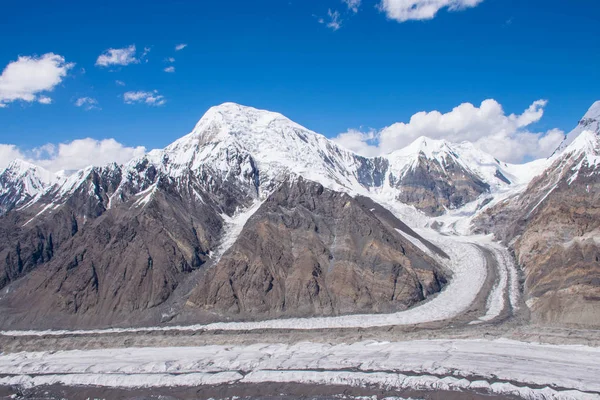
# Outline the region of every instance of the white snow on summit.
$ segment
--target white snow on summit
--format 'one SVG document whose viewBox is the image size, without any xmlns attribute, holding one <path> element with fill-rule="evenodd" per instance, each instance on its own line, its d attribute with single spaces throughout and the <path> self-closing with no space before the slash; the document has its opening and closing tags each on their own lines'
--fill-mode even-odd
<svg viewBox="0 0 600 400">
<path fill-rule="evenodd" d="M 205 166 L 210 166 L 215 170 L 223 173 L 225 177 L 250 175 L 254 166 L 260 170 L 261 187 L 269 185 L 290 173 L 303 176 L 308 179 L 319 182 L 330 188 L 357 188 L 359 184 L 356 177 L 361 157 L 348 150 L 341 148 L 323 136 L 307 129 L 280 114 L 231 103 L 226 103 L 210 109 L 197 124 L 191 133 L 176 141 L 159 153 L 154 153 L 148 158 L 154 161 L 161 160 L 162 168 L 172 176 L 179 176 L 190 171 L 196 171 Z"/>
<path fill-rule="evenodd" d="M 565 136 L 565 140 L 561 143 L 553 155 L 561 153 L 583 133 L 589 131 L 600 135 L 600 101 L 596 101 L 586 113 L 579 123 L 577 127 Z"/>
<path fill-rule="evenodd" d="M 545 164 L 534 162 L 521 165 L 510 164 L 502 162 L 491 155 L 479 149 L 473 144 L 469 142 L 464 142 L 456 144 L 443 140 L 437 140 L 424 137 L 420 137 L 406 147 L 391 153 L 385 157 L 389 160 L 391 172 L 398 176 L 402 176 L 417 166 L 421 156 L 429 160 L 435 161 L 444 168 L 449 162 L 454 163 L 473 174 L 489 185 L 491 190 L 494 191 L 511 186 L 526 184 L 534 177 L 543 171 Z"/>
<path fill-rule="evenodd" d="M 57 175 L 43 168 L 22 160 L 18 159 L 11 162 L 0 174 L 0 195 L 8 194 L 11 191 L 15 192 L 14 194 L 24 199 L 26 196 L 34 197 L 47 188 L 58 182 L 60 179 Z"/>
<path fill-rule="evenodd" d="M 265 197 L 283 180 L 291 176 L 300 176 L 322 184 L 328 188 L 353 194 L 379 196 L 394 199 L 401 187 L 392 187 L 391 176 L 397 182 L 424 159 L 433 161 L 442 173 L 446 173 L 446 167 L 452 164 L 489 185 L 491 194 L 498 199 L 521 192 L 534 177 L 539 175 L 567 149 L 576 147 L 599 148 L 593 142 L 596 133 L 600 133 L 600 100 L 592 106 L 556 155 L 547 160 L 538 160 L 524 165 L 515 165 L 502 162 L 467 142 L 458 144 L 421 137 L 405 148 L 382 157 L 367 158 L 341 147 L 327 138 L 292 121 L 281 114 L 232 103 L 226 103 L 209 109 L 190 133 L 161 150 L 154 150 L 142 157 L 134 159 L 123 166 L 123 176 L 130 181 L 129 190 L 143 190 L 153 182 L 147 180 L 139 168 L 142 164 L 154 166 L 159 173 L 170 177 L 177 181 L 190 174 L 198 176 L 217 176 L 223 181 L 238 182 L 257 197 Z M 65 176 L 52 173 L 23 161 L 14 161 L 0 176 L 0 194 L 7 192 L 9 186 L 21 188 L 25 196 L 35 196 L 56 183 L 60 184 L 52 192 L 62 196 L 75 192 L 89 175 L 89 168 Z M 118 199 L 120 188 L 111 198 Z M 591 132 L 591 136 L 586 140 L 585 132 Z"/>
</svg>

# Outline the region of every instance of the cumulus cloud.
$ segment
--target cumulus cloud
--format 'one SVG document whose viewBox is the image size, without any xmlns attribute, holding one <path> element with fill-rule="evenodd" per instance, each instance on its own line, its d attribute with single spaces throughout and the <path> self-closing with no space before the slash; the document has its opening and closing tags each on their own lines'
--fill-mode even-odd
<svg viewBox="0 0 600 400">
<path fill-rule="evenodd" d="M 175 46 L 175 50 L 178 51 L 182 50 L 188 46 L 189 45 L 185 44 L 181 43 L 183 44 L 179 44 Z"/>
<path fill-rule="evenodd" d="M 14 145 L 6 144 L 0 144 L 0 171 L 4 170 L 11 162 L 17 159 L 26 159 L 25 155 Z"/>
<path fill-rule="evenodd" d="M 45 96 L 41 96 L 38 98 L 38 102 L 41 104 L 43 104 L 47 105 L 52 103 L 52 99 L 49 97 Z"/>
<path fill-rule="evenodd" d="M 82 107 L 86 110 L 88 111 L 94 109 L 99 109 L 98 105 L 98 101 L 96 99 L 89 97 L 81 97 L 77 99 L 76 99 L 75 103 L 74 103 L 76 107 Z"/>
<path fill-rule="evenodd" d="M 130 64 L 133 64 L 141 62 L 135 57 L 136 51 L 136 45 L 131 45 L 124 48 L 115 49 L 111 48 L 107 50 L 99 56 L 97 60 L 95 66 L 106 67 L 114 65 L 121 66 L 126 66 Z M 147 54 L 146 49 L 144 49 L 144 55 Z"/>
<path fill-rule="evenodd" d="M 173 63 L 175 62 L 175 58 L 173 57 L 169 57 L 165 59 L 165 62 L 169 63 Z"/>
<path fill-rule="evenodd" d="M 151 92 L 143 91 L 132 91 L 126 92 L 123 96 L 125 103 L 129 104 L 144 103 L 151 106 L 160 106 L 165 105 L 166 101 L 163 96 L 159 94 L 157 90 Z"/>
<path fill-rule="evenodd" d="M 4 168 L 12 161 L 16 159 L 22 159 L 45 168 L 51 171 L 56 172 L 63 170 L 70 171 L 87 167 L 91 164 L 101 166 L 113 162 L 124 163 L 135 157 L 142 156 L 147 150 L 143 147 L 129 147 L 122 144 L 113 139 L 96 140 L 91 138 L 86 138 L 59 144 L 47 144 L 29 151 L 23 151 L 13 145 L 5 144 L 0 144 L 0 169 Z"/>
<path fill-rule="evenodd" d="M 120 86 L 124 86 L 126 85 L 125 82 L 124 82 L 120 80 L 117 80 L 115 81 L 116 85 Z"/>
<path fill-rule="evenodd" d="M 421 136 L 425 136 L 434 139 L 443 139 L 452 142 L 470 141 L 483 150 L 504 161 L 511 162 L 521 162 L 528 159 L 549 156 L 564 137 L 564 132 L 556 129 L 545 132 L 531 132 L 528 127 L 542 118 L 547 101 L 539 100 L 531 104 L 523 113 L 507 115 L 497 101 L 490 99 L 482 102 L 479 107 L 469 103 L 462 104 L 445 114 L 438 111 L 420 112 L 412 116 L 408 123 L 399 122 L 375 132 L 365 132 L 350 130 L 337 136 L 334 140 L 340 144 L 360 154 L 370 156 L 389 153 L 408 145 Z"/>
<path fill-rule="evenodd" d="M 174 73 L 175 71 L 175 67 L 173 66 L 169 66 L 164 69 L 164 72 L 170 73 Z"/>
<path fill-rule="evenodd" d="M 342 0 L 342 2 L 346 4 L 349 10 L 350 10 L 355 13 L 357 13 L 361 4 L 361 0 Z"/>
<path fill-rule="evenodd" d="M 469 8 L 475 7 L 484 1 L 482 0 L 382 0 L 379 7 L 386 14 L 388 18 L 401 22 L 412 20 L 426 20 L 433 19 L 440 10 L 446 8 L 450 11 L 457 11 Z"/>
<path fill-rule="evenodd" d="M 52 100 L 47 96 L 40 94 L 53 91 L 56 86 L 60 84 L 67 75 L 69 70 L 74 67 L 75 63 L 67 63 L 64 57 L 53 53 L 48 53 L 39 57 L 33 56 L 20 56 L 17 60 L 12 62 L 7 65 L 0 76 L 0 108 L 5 107 L 9 103 L 20 100 L 20 101 L 31 102 L 37 101 L 43 104 L 50 104 Z"/>
<path fill-rule="evenodd" d="M 334 141 L 346 148 L 367 157 L 372 157 L 381 155 L 381 150 L 377 147 L 378 133 L 374 130 L 370 130 L 366 133 L 356 129 L 349 129 L 348 131 L 337 136 Z"/>
</svg>

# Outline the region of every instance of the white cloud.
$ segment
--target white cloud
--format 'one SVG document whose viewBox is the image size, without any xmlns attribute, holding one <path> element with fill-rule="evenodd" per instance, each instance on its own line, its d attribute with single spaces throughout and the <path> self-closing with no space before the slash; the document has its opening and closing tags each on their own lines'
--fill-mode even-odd
<svg viewBox="0 0 600 400">
<path fill-rule="evenodd" d="M 342 2 L 346 4 L 349 10 L 354 11 L 352 12 L 357 13 L 361 4 L 361 0 L 342 0 Z"/>
<path fill-rule="evenodd" d="M 45 96 L 41 96 L 38 98 L 38 102 L 41 104 L 47 105 L 52 103 L 52 99 L 49 97 Z"/>
<path fill-rule="evenodd" d="M 26 159 L 25 155 L 14 145 L 4 144 L 0 144 L 0 171 L 4 170 L 11 162 L 17 159 Z"/>
<path fill-rule="evenodd" d="M 140 56 L 140 60 L 144 60 L 147 64 L 148 61 L 147 56 L 151 50 L 151 48 L 149 47 L 144 47 L 144 49 L 142 55 Z"/>
<path fill-rule="evenodd" d="M 166 58 L 165 61 L 165 62 L 169 63 L 173 63 L 175 62 L 175 58 L 173 57 L 168 57 L 170 58 Z"/>
<path fill-rule="evenodd" d="M 506 115 L 501 105 L 493 99 L 483 101 L 479 108 L 469 103 L 462 104 L 444 115 L 438 111 L 422 112 L 413 115 L 408 123 L 396 123 L 377 132 L 361 132 L 354 129 L 339 135 L 334 140 L 344 146 L 361 154 L 369 156 L 388 153 L 407 146 L 420 136 L 424 136 L 434 139 L 443 139 L 452 142 L 470 141 L 483 150 L 504 161 L 511 162 L 521 162 L 527 159 L 549 156 L 565 136 L 558 128 L 542 133 L 528 131 L 527 127 L 541 119 L 547 102 L 543 100 L 536 101 L 521 114 Z"/>
<path fill-rule="evenodd" d="M 157 90 L 151 92 L 141 91 L 134 91 L 126 92 L 123 96 L 125 103 L 129 104 L 144 103 L 151 106 L 160 106 L 165 105 L 166 101 L 163 96 L 159 94 Z"/>
<path fill-rule="evenodd" d="M 165 72 L 170 73 L 174 73 L 175 71 L 175 67 L 173 66 L 169 66 L 164 69 Z"/>
<path fill-rule="evenodd" d="M 116 80 L 115 83 L 119 86 L 124 86 L 126 85 L 125 82 L 118 80 Z"/>
<path fill-rule="evenodd" d="M 179 44 L 175 46 L 175 50 L 178 51 L 182 50 L 188 46 L 189 45 L 185 44 L 181 43 L 183 44 Z"/>
<path fill-rule="evenodd" d="M 482 0 L 382 0 L 379 6 L 380 9 L 385 12 L 388 18 L 393 19 L 399 22 L 404 22 L 410 20 L 426 20 L 433 19 L 441 9 L 446 8 L 451 11 L 457 11 L 469 8 L 475 7 L 484 1 Z"/>
<path fill-rule="evenodd" d="M 0 144 L 0 169 L 4 168 L 12 161 L 16 159 L 22 159 L 40 166 L 54 172 L 62 170 L 77 170 L 92 165 L 101 166 L 113 162 L 124 163 L 135 157 L 142 156 L 147 150 L 143 147 L 128 147 L 112 139 L 97 140 L 88 138 L 73 141 L 68 143 L 54 144 L 47 144 L 29 151 L 23 151 L 13 145 Z"/>
<path fill-rule="evenodd" d="M 0 108 L 6 107 L 7 104 L 19 100 L 29 102 L 38 101 L 43 104 L 49 104 L 49 97 L 38 94 L 45 92 L 51 92 L 67 76 L 68 72 L 75 64 L 66 62 L 64 57 L 53 53 L 47 53 L 40 57 L 30 56 L 20 56 L 17 61 L 13 61 L 7 65 L 0 76 Z"/>
<path fill-rule="evenodd" d="M 374 129 L 367 132 L 363 132 L 355 129 L 349 129 L 348 131 L 339 135 L 335 138 L 333 140 L 342 146 L 364 156 L 371 157 L 381 155 L 381 150 L 377 147 L 378 133 Z"/>
<path fill-rule="evenodd" d="M 99 109 L 98 105 L 98 101 L 96 99 L 89 97 L 83 97 L 76 99 L 75 103 L 74 103 L 76 107 L 84 107 L 85 110 Z"/>
<path fill-rule="evenodd" d="M 112 48 L 107 50 L 99 56 L 96 62 L 95 66 L 107 67 L 113 65 L 126 66 L 130 64 L 139 63 L 140 61 L 135 57 L 136 49 L 136 45 L 131 45 L 125 48 L 115 49 Z"/>
<path fill-rule="evenodd" d="M 341 14 L 337 11 L 333 11 L 329 8 L 328 13 L 329 22 L 325 21 L 325 19 L 323 18 L 318 18 L 318 22 L 322 24 L 326 24 L 326 26 L 334 31 L 336 31 L 340 29 L 342 25 L 342 23 Z"/>
</svg>

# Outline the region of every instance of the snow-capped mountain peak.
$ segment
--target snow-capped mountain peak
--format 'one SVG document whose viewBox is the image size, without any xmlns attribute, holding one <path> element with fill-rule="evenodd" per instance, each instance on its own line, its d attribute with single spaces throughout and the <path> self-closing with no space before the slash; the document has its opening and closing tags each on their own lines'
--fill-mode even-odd
<svg viewBox="0 0 600 400">
<path fill-rule="evenodd" d="M 596 101 L 589 109 L 581 120 L 576 128 L 568 134 L 566 135 L 563 141 L 552 155 L 553 156 L 561 153 L 566 150 L 569 145 L 575 141 L 583 132 L 588 131 L 600 135 L 600 101 Z"/>
<path fill-rule="evenodd" d="M 23 160 L 18 159 L 11 162 L 4 171 L 0 172 L 0 215 L 12 208 L 25 203 L 39 195 L 45 190 L 61 180 L 56 174 L 55 174 L 41 167 L 35 165 Z"/>
<path fill-rule="evenodd" d="M 463 171 L 479 178 L 493 187 L 510 185 L 516 181 L 522 181 L 514 173 L 510 165 L 499 161 L 489 154 L 481 150 L 470 142 L 452 143 L 444 140 L 419 137 L 406 147 L 391 153 L 387 157 L 390 161 L 391 168 L 398 175 L 403 175 L 414 169 L 421 163 L 425 161 L 432 163 L 433 167 L 439 168 L 445 174 L 458 168 Z"/>
<path fill-rule="evenodd" d="M 446 155 L 452 151 L 450 143 L 444 140 L 437 139 L 433 139 L 423 136 L 421 136 L 405 147 L 390 153 L 389 158 L 413 156 L 418 156 L 422 154 L 427 158 L 430 159 L 436 158 L 439 154 Z"/>
<path fill-rule="evenodd" d="M 591 130 L 585 130 L 575 138 L 573 142 L 562 152 L 562 156 L 559 160 L 560 165 L 568 166 L 564 169 L 569 176 L 569 183 L 572 183 L 579 175 L 582 169 L 586 171 L 588 175 L 597 175 L 600 164 L 600 134 Z"/>
<path fill-rule="evenodd" d="M 167 147 L 161 155 L 153 154 L 152 159 L 163 159 L 163 167 L 170 175 L 179 176 L 205 168 L 209 168 L 215 173 L 223 174 L 223 178 L 230 179 L 234 175 L 240 179 L 248 181 L 254 170 L 260 179 L 259 186 L 270 186 L 275 181 L 290 173 L 320 182 L 329 188 L 356 187 L 358 169 L 369 160 L 340 147 L 325 137 L 304 127 L 277 113 L 231 103 L 226 103 L 209 109 L 196 125 L 192 132 Z"/>
<path fill-rule="evenodd" d="M 593 119 L 597 121 L 600 119 L 600 101 L 596 101 L 590 108 L 582 120 L 586 120 Z"/>
<path fill-rule="evenodd" d="M 18 159 L 11 162 L 4 171 L 0 172 L 0 189 L 10 183 L 15 184 L 19 182 L 23 185 L 23 189 L 24 193 L 33 196 L 40 191 L 56 182 L 58 178 L 55 174 L 43 168 L 23 160 Z"/>
<path fill-rule="evenodd" d="M 565 153 L 584 152 L 588 154 L 597 154 L 600 150 L 600 133 L 593 130 L 586 129 L 581 132 L 565 150 Z"/>
<path fill-rule="evenodd" d="M 281 114 L 232 103 L 226 103 L 209 109 L 190 132 L 162 150 L 154 150 L 121 166 L 82 170 L 61 178 L 55 174 L 32 187 L 41 187 L 52 182 L 61 183 L 50 193 L 55 193 L 59 204 L 85 184 L 83 191 L 93 193 L 104 202 L 104 196 L 110 200 L 104 206 L 109 208 L 154 184 L 159 177 L 163 176 L 180 190 L 218 191 L 225 185 L 237 191 L 237 198 L 253 199 L 266 196 L 287 178 L 300 176 L 334 190 L 355 194 L 379 193 L 417 207 L 427 203 L 427 212 L 439 213 L 448 208 L 457 208 L 475 200 L 485 193 L 503 191 L 527 184 L 547 164 L 543 163 L 519 166 L 501 162 L 468 142 L 458 144 L 420 136 L 408 146 L 384 156 L 370 158 L 361 156 L 294 122 Z M 92 171 L 95 175 L 104 176 L 109 183 L 99 189 L 90 175 Z M 588 112 L 587 119 L 593 119 L 600 102 Z M 431 192 L 431 196 L 423 201 L 422 194 Z M 32 170 L 22 164 L 17 170 Z"/>
<path fill-rule="evenodd" d="M 570 185 L 581 176 L 596 176 L 600 171 L 600 101 L 597 101 L 589 110 L 582 119 L 574 130 L 569 133 L 563 142 L 555 152 L 548 160 L 549 168 L 546 173 L 554 176 L 557 182 L 564 178 Z"/>
</svg>

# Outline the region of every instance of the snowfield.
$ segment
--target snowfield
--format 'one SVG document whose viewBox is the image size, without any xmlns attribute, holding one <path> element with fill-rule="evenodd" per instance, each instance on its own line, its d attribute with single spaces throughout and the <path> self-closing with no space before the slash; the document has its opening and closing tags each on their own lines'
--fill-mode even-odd
<svg viewBox="0 0 600 400">
<path fill-rule="evenodd" d="M 441 390 L 481 390 L 502 395 L 514 394 L 529 399 L 600 399 L 600 349 L 581 346 L 553 346 L 502 340 L 432 340 L 391 343 L 387 342 L 365 342 L 335 345 L 313 343 L 285 344 L 260 344 L 245 346 L 214 346 L 183 348 L 138 348 L 5 354 L 0 357 L 0 385 L 15 385 L 32 386 L 52 384 L 121 387 L 152 387 L 214 385 L 228 383 L 252 383 L 283 382 L 359 386 L 373 385 L 390 389 Z"/>
</svg>

